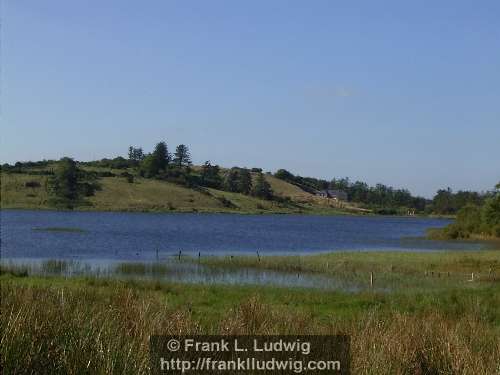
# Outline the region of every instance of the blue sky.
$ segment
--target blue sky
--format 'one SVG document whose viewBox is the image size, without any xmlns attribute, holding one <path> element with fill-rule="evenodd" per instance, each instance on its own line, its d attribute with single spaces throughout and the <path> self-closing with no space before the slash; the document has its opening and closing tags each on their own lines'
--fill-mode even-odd
<svg viewBox="0 0 500 375">
<path fill-rule="evenodd" d="M 208 160 L 224 166 L 257 166 L 272 171 L 283 167 L 297 174 L 327 178 L 347 176 L 373 184 L 380 182 L 397 187 L 407 187 L 414 193 L 430 197 L 439 188 L 489 190 L 500 178 L 500 1 L 379 1 L 130 1 L 4 0 L 1 5 L 2 16 L 1 43 L 1 162 L 70 156 L 82 161 L 125 154 L 130 144 L 150 151 L 158 140 L 166 140 L 171 148 L 182 142 L 190 146 L 196 164 Z"/>
</svg>

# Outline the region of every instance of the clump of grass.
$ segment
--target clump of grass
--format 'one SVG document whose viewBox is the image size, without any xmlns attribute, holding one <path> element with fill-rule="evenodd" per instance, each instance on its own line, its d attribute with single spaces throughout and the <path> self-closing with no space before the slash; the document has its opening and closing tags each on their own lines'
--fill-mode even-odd
<svg viewBox="0 0 500 375">
<path fill-rule="evenodd" d="M 69 270 L 70 266 L 70 262 L 64 260 L 48 259 L 50 260 L 43 261 L 40 268 L 43 273 L 52 274 L 61 274 L 65 273 Z"/>
<path fill-rule="evenodd" d="M 29 275 L 30 271 L 28 267 L 26 266 L 21 266 L 4 264 L 0 264 L 0 275 L 7 274 L 9 274 L 16 277 L 26 277 Z"/>
<path fill-rule="evenodd" d="M 119 263 L 116 267 L 115 272 L 123 274 L 132 274 L 143 275 L 150 274 L 157 275 L 164 274 L 168 272 L 168 265 L 161 263 L 151 263 L 129 262 Z"/>
<path fill-rule="evenodd" d="M 49 284 L 38 278 L 24 284 L 17 279 L 4 279 L 1 285 L 2 309 L 0 320 L 1 344 L 0 351 L 4 373 L 47 373 L 56 374 L 79 373 L 107 373 L 148 374 L 148 339 L 151 334 L 346 334 L 351 336 L 352 373 L 359 374 L 491 374 L 497 373 L 500 360 L 499 323 L 483 318 L 483 298 L 488 298 L 498 311 L 498 295 L 471 297 L 456 293 L 454 302 L 450 300 L 444 303 L 462 303 L 464 307 L 452 315 L 438 308 L 439 301 L 431 298 L 423 310 L 402 311 L 397 308 L 381 309 L 379 304 L 368 304 L 353 315 L 343 316 L 333 313 L 343 304 L 341 295 L 322 295 L 332 300 L 322 320 L 317 313 L 325 308 L 326 299 L 321 303 L 316 302 L 313 310 L 304 310 L 298 301 L 307 301 L 308 295 L 294 295 L 292 291 L 271 296 L 282 303 L 272 303 L 267 300 L 270 296 L 265 290 L 243 291 L 242 301 L 224 305 L 202 325 L 195 312 L 207 305 L 215 289 L 198 287 L 172 286 L 155 283 L 94 280 L 94 284 L 53 279 Z M 224 289 L 224 294 L 230 299 L 239 289 Z M 419 301 L 409 299 L 408 303 L 414 308 Z M 183 302 L 174 303 L 174 297 Z"/>
<path fill-rule="evenodd" d="M 201 259 L 202 263 L 208 266 L 231 268 L 249 268 L 298 273 L 314 273 L 330 276 L 340 281 L 354 282 L 369 287 L 370 273 L 374 274 L 376 286 L 393 290 L 402 288 L 423 289 L 430 287 L 445 288 L 462 285 L 468 281 L 473 271 L 478 280 L 493 280 L 500 277 L 500 251 L 496 250 L 476 252 L 435 252 L 431 253 L 413 252 L 340 252 L 301 256 L 265 256 L 257 255 L 253 256 L 217 257 L 205 257 Z"/>
</svg>

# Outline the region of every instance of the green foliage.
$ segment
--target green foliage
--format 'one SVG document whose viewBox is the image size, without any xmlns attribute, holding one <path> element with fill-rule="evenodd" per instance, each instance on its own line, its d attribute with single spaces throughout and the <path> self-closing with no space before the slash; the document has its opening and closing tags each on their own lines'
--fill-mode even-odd
<svg viewBox="0 0 500 375">
<path fill-rule="evenodd" d="M 251 193 L 252 189 L 252 178 L 249 170 L 244 168 L 232 167 L 226 174 L 224 182 L 224 189 L 231 192 L 241 193 L 247 195 Z"/>
<path fill-rule="evenodd" d="M 496 192 L 490 197 L 485 200 L 483 205 L 479 206 L 471 204 L 467 204 L 458 211 L 455 223 L 449 225 L 441 230 L 435 230 L 428 234 L 431 238 L 444 239 L 451 239 L 468 238 L 473 235 L 480 236 L 487 236 L 500 237 L 500 193 Z"/>
<path fill-rule="evenodd" d="M 71 158 L 65 157 L 60 160 L 54 175 L 50 178 L 49 182 L 51 197 L 50 202 L 53 206 L 72 209 L 79 205 L 88 204 L 84 198 L 94 195 L 95 191 L 100 189 L 100 185 L 97 181 L 96 175 L 79 169 L 75 161 Z"/>
<path fill-rule="evenodd" d="M 160 173 L 165 172 L 171 160 L 171 156 L 169 152 L 168 153 L 168 148 L 165 142 L 160 142 L 156 144 L 153 153 L 143 157 L 142 161 L 140 165 L 140 175 L 144 177 L 151 178 L 157 177 Z"/>
<path fill-rule="evenodd" d="M 270 185 L 267 181 L 262 173 L 259 173 L 259 174 L 256 179 L 254 186 L 252 188 L 252 195 L 257 197 L 263 199 L 269 200 L 273 198 L 273 193 Z"/>
<path fill-rule="evenodd" d="M 123 177 L 127 180 L 128 183 L 133 183 L 134 181 L 134 175 L 133 175 L 128 172 L 124 172 L 120 175 Z"/>
<path fill-rule="evenodd" d="M 437 214 L 448 215 L 455 214 L 461 209 L 467 205 L 480 205 L 484 201 L 483 197 L 476 192 L 463 191 L 459 191 L 455 193 L 449 188 L 438 190 L 432 201 L 432 212 Z"/>
<path fill-rule="evenodd" d="M 222 185 L 222 179 L 220 175 L 220 167 L 217 165 L 211 165 L 210 161 L 206 161 L 202 167 L 200 178 L 200 183 L 202 186 L 209 187 L 217 189 L 220 189 Z"/>
<path fill-rule="evenodd" d="M 160 170 L 165 170 L 171 160 L 171 157 L 168 151 L 168 148 L 165 142 L 159 142 L 155 147 L 155 149 L 152 154 L 152 159 L 155 175 L 159 173 Z"/>
<path fill-rule="evenodd" d="M 293 184 L 305 191 L 313 194 L 320 190 L 328 189 L 345 191 L 348 197 L 348 201 L 360 203 L 372 209 L 386 213 L 398 213 L 397 208 L 411 208 L 422 213 L 426 207 L 426 200 L 421 197 L 415 197 L 406 189 L 397 189 L 381 184 L 370 187 L 367 183 L 361 181 L 357 181 L 353 183 L 347 177 L 338 179 L 333 179 L 330 181 L 308 177 L 296 176 L 284 169 L 280 169 L 273 176 Z"/>
<path fill-rule="evenodd" d="M 486 226 L 492 228 L 500 225 L 500 193 L 497 193 L 495 197 L 486 200 L 482 211 L 482 220 Z"/>
<path fill-rule="evenodd" d="M 80 163 L 83 165 L 91 167 L 105 168 L 116 169 L 124 169 L 129 168 L 134 166 L 134 164 L 130 161 L 120 156 L 117 157 L 113 159 L 104 158 L 100 160 L 96 161 Z"/>
<path fill-rule="evenodd" d="M 225 190 L 232 192 L 238 192 L 238 181 L 239 175 L 238 170 L 237 168 L 233 168 L 227 172 L 225 178 L 224 182 L 224 186 Z"/>
<path fill-rule="evenodd" d="M 156 176 L 158 172 L 157 168 L 157 164 L 153 155 L 151 154 L 150 154 L 145 157 L 141 163 L 139 172 L 141 176 L 148 178 L 151 178 Z"/>
<path fill-rule="evenodd" d="M 183 144 L 179 144 L 176 148 L 173 161 L 176 166 L 180 168 L 183 167 L 188 167 L 192 165 L 191 158 L 189 150 L 187 146 Z"/>
<path fill-rule="evenodd" d="M 145 156 L 143 152 L 142 148 L 136 148 L 130 145 L 128 155 L 129 160 L 136 163 L 141 161 L 143 160 Z"/>
<path fill-rule="evenodd" d="M 238 192 L 242 193 L 247 195 L 251 193 L 252 189 L 252 178 L 249 170 L 247 169 L 243 169 L 243 168 L 239 170 L 239 176 L 237 184 L 238 186 Z"/>
<path fill-rule="evenodd" d="M 479 233 L 481 229 L 482 224 L 481 217 L 481 209 L 477 206 L 471 205 L 467 205 L 458 212 L 456 221 L 459 223 L 461 229 L 467 232 L 474 233 Z"/>
</svg>

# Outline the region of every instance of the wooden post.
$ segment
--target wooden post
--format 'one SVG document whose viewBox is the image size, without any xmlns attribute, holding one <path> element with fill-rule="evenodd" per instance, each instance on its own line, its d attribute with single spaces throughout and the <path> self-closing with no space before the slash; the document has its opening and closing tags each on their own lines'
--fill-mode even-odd
<svg viewBox="0 0 500 375">
<path fill-rule="evenodd" d="M 258 250 L 257 253 L 258 260 L 260 263 L 260 255 Z"/>
<path fill-rule="evenodd" d="M 200 264 L 201 260 L 201 252 L 199 252 L 198 257 L 198 264 Z"/>
<path fill-rule="evenodd" d="M 180 249 L 179 251 L 178 258 L 179 262 L 181 259 L 181 255 L 182 251 Z"/>
<path fill-rule="evenodd" d="M 373 288 L 374 282 L 374 274 L 372 270 L 370 273 L 370 287 Z"/>
</svg>

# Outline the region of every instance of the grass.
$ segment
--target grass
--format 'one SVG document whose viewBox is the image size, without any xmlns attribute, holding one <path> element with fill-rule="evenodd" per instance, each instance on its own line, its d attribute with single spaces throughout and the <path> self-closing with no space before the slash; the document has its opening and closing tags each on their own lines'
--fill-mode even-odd
<svg viewBox="0 0 500 375">
<path fill-rule="evenodd" d="M 201 258 L 205 265 L 212 267 L 251 267 L 287 271 L 319 273 L 336 277 L 353 277 L 353 270 L 361 275 L 374 270 L 377 282 L 392 282 L 393 288 L 389 294 L 368 290 L 356 293 L 299 288 L 281 288 L 269 286 L 201 285 L 131 279 L 124 280 L 88 277 L 30 276 L 28 270 L 2 267 L 0 278 L 1 286 L 1 356 L 4 373 L 24 373 L 44 371 L 55 374 L 72 373 L 148 373 L 148 337 L 152 334 L 330 334 L 343 333 L 351 336 L 353 374 L 435 374 L 498 374 L 500 359 L 500 278 L 487 276 L 490 269 L 497 273 L 500 262 L 500 251 L 479 252 L 403 253 L 378 252 L 362 253 L 336 253 L 297 257 L 241 257 L 235 257 L 229 262 L 227 258 Z M 163 272 L 162 264 L 121 263 L 119 271 L 139 274 L 155 270 Z M 46 269 L 56 271 L 65 267 L 61 262 L 52 261 L 45 264 Z M 461 276 L 476 271 L 480 277 L 473 282 L 468 282 Z M 438 272 L 450 272 L 450 276 L 437 277 Z M 411 277 L 412 283 L 397 282 Z"/>
<path fill-rule="evenodd" d="M 476 280 L 487 282 L 500 281 L 500 251 L 496 250 L 480 251 L 408 252 L 340 252 L 303 256 L 266 256 L 206 257 L 201 259 L 202 263 L 209 266 L 235 268 L 254 268 L 290 272 L 323 274 L 342 280 L 361 283 L 369 286 L 370 278 L 370 273 L 373 273 L 375 286 L 382 288 L 396 289 L 407 288 L 415 289 L 444 288 L 451 286 L 459 286 L 470 287 L 470 281 L 473 272 Z"/>
<path fill-rule="evenodd" d="M 79 208 L 83 210 L 116 211 L 163 212 L 225 212 L 247 214 L 278 213 L 340 214 L 349 212 L 312 199 L 311 194 L 302 191 L 295 186 L 266 174 L 276 194 L 282 197 L 289 197 L 293 201 L 289 203 L 263 200 L 254 197 L 212 189 L 198 190 L 185 187 L 171 183 L 152 179 L 136 178 L 134 183 L 128 183 L 123 177 L 104 177 L 100 179 L 102 190 L 96 192 L 95 196 L 89 198 L 91 205 Z M 37 209 L 51 209 L 48 200 L 47 184 L 48 180 L 46 176 L 10 173 L 3 173 L 1 177 L 1 208 Z M 39 182 L 40 187 L 32 188 L 25 185 L 29 181 Z"/>
<path fill-rule="evenodd" d="M 170 270 L 166 264 L 158 263 L 151 263 L 129 262 L 125 262 L 123 263 L 119 263 L 116 268 L 115 272 L 126 275 L 142 275 L 151 274 L 155 275 L 155 274 L 159 275 L 167 273 Z"/>
<path fill-rule="evenodd" d="M 55 374 L 78 373 L 120 373 L 141 374 L 148 373 L 148 337 L 152 334 L 326 334 L 345 333 L 351 335 L 353 374 L 415 373 L 468 374 L 493 374 L 497 372 L 500 355 L 498 336 L 500 332 L 500 295 L 498 285 L 485 285 L 477 289 L 451 289 L 415 295 L 401 291 L 390 295 L 373 293 L 348 294 L 312 290 L 241 286 L 206 286 L 131 280 L 123 281 L 107 279 L 18 277 L 5 273 L 0 277 L 2 302 L 1 329 L 1 354 L 4 373 L 30 373 L 43 371 Z"/>
</svg>

